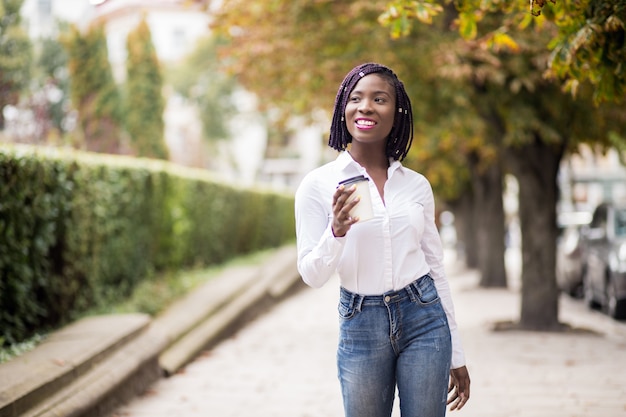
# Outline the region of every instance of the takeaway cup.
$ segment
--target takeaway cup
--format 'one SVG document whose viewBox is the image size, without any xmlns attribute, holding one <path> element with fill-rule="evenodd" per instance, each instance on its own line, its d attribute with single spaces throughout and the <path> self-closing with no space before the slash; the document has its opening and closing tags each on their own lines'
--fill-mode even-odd
<svg viewBox="0 0 626 417">
<path fill-rule="evenodd" d="M 354 208 L 350 212 L 350 216 L 359 218 L 359 222 L 365 221 L 370 219 L 373 217 L 373 213 L 371 197 L 369 186 L 369 179 L 363 175 L 352 177 L 339 182 L 338 186 L 342 185 L 347 189 L 356 184 L 356 190 L 352 193 L 347 202 L 350 202 L 359 196 L 360 200 Z"/>
</svg>

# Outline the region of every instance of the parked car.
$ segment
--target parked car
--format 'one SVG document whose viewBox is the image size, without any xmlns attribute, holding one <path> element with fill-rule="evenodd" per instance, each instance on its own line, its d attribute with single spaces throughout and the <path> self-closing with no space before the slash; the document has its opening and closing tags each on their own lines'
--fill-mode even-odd
<svg viewBox="0 0 626 417">
<path fill-rule="evenodd" d="M 582 230 L 582 239 L 581 243 L 584 254 L 583 281 L 583 290 L 585 302 L 591 307 L 599 307 L 603 309 L 612 317 L 618 319 L 626 318 L 626 205 L 618 205 L 610 203 L 605 203 L 598 206 L 595 210 L 590 224 Z"/>
<path fill-rule="evenodd" d="M 576 298 L 582 298 L 583 294 L 583 277 L 584 259 L 581 244 L 581 229 L 590 223 L 592 215 L 589 211 L 578 211 L 576 212 L 567 212 L 559 214 L 557 221 L 559 232 L 559 237 L 557 242 L 556 263 L 556 274 L 557 284 L 560 290 Z"/>
</svg>

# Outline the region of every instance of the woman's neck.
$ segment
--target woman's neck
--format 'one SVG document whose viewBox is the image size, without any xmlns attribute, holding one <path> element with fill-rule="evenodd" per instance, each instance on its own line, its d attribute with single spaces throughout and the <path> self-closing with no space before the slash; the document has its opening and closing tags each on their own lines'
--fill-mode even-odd
<svg viewBox="0 0 626 417">
<path fill-rule="evenodd" d="M 387 180 L 389 161 L 385 154 L 380 152 L 372 153 L 359 153 L 352 150 L 349 152 L 352 158 L 367 171 L 369 176 L 373 181 L 384 204 L 385 200 L 384 195 L 384 186 Z"/>
<path fill-rule="evenodd" d="M 378 170 L 382 169 L 386 170 L 389 166 L 389 160 L 384 152 L 361 152 L 357 149 L 352 148 L 349 152 L 352 158 L 369 172 L 371 170 Z"/>
</svg>

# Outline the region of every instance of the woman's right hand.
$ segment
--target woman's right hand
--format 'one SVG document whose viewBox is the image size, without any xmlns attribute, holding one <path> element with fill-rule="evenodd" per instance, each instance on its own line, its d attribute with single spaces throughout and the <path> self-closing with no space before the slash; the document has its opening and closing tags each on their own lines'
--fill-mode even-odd
<svg viewBox="0 0 626 417">
<path fill-rule="evenodd" d="M 358 217 L 352 218 L 349 213 L 352 209 L 359 201 L 358 197 L 351 202 L 347 203 L 348 198 L 353 194 L 356 189 L 356 184 L 346 189 L 342 184 L 336 190 L 333 196 L 333 200 L 332 207 L 333 211 L 332 230 L 335 237 L 344 237 L 352 225 L 359 221 Z"/>
</svg>

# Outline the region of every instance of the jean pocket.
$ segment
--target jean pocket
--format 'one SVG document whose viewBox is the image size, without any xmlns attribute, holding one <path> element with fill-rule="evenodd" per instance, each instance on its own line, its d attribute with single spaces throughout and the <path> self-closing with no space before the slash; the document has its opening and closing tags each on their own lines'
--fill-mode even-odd
<svg viewBox="0 0 626 417">
<path fill-rule="evenodd" d="M 421 304 L 426 305 L 435 303 L 439 301 L 439 296 L 433 279 L 430 275 L 426 275 L 420 279 L 414 284 L 414 288 L 417 290 L 417 295 L 418 299 Z"/>
<path fill-rule="evenodd" d="M 338 304 L 338 311 L 340 319 L 345 320 L 349 320 L 355 315 L 356 309 L 351 299 L 345 299 L 341 297 Z"/>
</svg>

